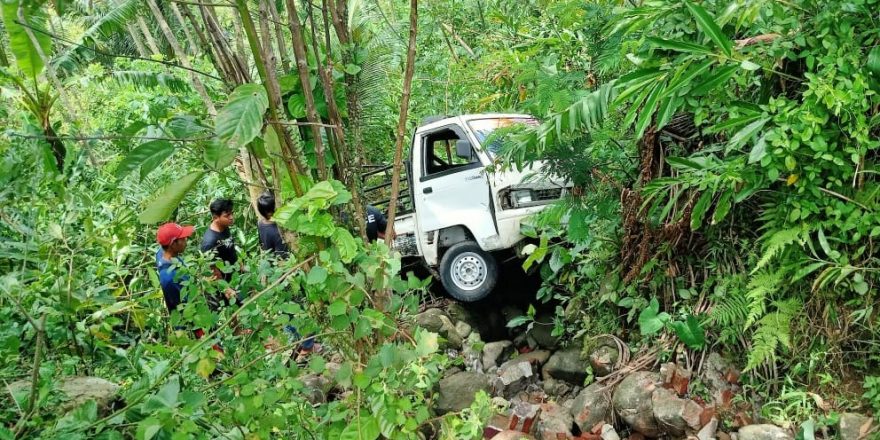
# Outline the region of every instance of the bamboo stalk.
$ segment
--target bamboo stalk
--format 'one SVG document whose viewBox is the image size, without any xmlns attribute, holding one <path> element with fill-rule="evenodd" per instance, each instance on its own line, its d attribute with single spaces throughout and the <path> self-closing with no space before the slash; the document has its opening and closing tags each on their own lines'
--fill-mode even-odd
<svg viewBox="0 0 880 440">
<path fill-rule="evenodd" d="M 161 50 L 159 48 L 157 43 L 147 25 L 142 16 L 137 16 L 136 20 L 139 27 L 145 38 L 148 46 L 154 55 L 157 54 L 161 54 Z"/>
<path fill-rule="evenodd" d="M 172 32 L 160 10 L 154 0 L 146 0 L 146 1 L 162 31 L 171 47 L 175 55 L 183 66 L 189 69 L 192 69 L 188 56 L 183 50 L 173 32 Z M 190 72 L 191 81 L 198 94 L 203 99 L 209 115 L 213 116 L 217 113 L 212 100 L 200 79 L 192 72 Z"/>
<path fill-rule="evenodd" d="M 410 26 L 406 65 L 399 118 L 396 133 L 395 152 L 393 168 L 392 187 L 388 210 L 389 210 L 385 235 L 385 243 L 390 246 L 394 236 L 394 223 L 396 216 L 397 204 L 399 193 L 399 185 L 403 146 L 411 89 L 416 51 L 416 42 L 418 19 L 417 4 L 419 0 L 411 0 L 410 7 Z"/>
<path fill-rule="evenodd" d="M 198 45 L 193 37 L 181 12 L 179 8 L 175 2 L 168 2 L 173 14 L 182 27 L 188 44 L 189 50 L 189 55 L 194 55 L 198 53 Z"/>
<path fill-rule="evenodd" d="M 284 41 L 283 28 L 281 23 L 280 16 L 274 1 L 270 0 L 267 1 L 268 9 L 271 19 L 275 25 L 276 43 L 278 48 L 278 52 L 282 68 L 285 73 L 290 71 L 290 67 L 289 56 Z"/>
<path fill-rule="evenodd" d="M 307 120 L 313 124 L 320 121 L 317 113 L 309 77 L 308 64 L 301 26 L 299 22 L 297 9 L 295 0 L 287 0 L 288 12 L 288 23 L 292 38 L 295 60 L 305 102 L 307 116 Z M 321 136 L 320 127 L 312 125 L 312 133 L 314 138 L 316 163 L 319 179 L 323 180 L 327 179 L 327 173 L 323 141 Z"/>
<path fill-rule="evenodd" d="M 126 25 L 126 29 L 129 35 L 136 47 L 139 56 L 144 57 L 148 57 L 149 53 L 141 40 L 141 36 L 133 25 L 129 23 Z"/>
</svg>

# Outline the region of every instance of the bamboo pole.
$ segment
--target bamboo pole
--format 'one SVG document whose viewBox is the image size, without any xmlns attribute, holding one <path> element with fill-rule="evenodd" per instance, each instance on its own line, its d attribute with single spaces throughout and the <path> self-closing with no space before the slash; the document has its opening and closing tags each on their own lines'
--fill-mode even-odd
<svg viewBox="0 0 880 440">
<path fill-rule="evenodd" d="M 149 53 L 144 45 L 143 41 L 141 39 L 142 36 L 138 33 L 137 29 L 130 23 L 126 25 L 126 29 L 135 46 L 139 56 L 144 57 L 148 57 Z"/>
<path fill-rule="evenodd" d="M 142 16 L 137 16 L 136 20 L 138 25 L 146 40 L 148 46 L 154 55 L 157 54 L 161 54 L 161 50 L 159 48 L 157 43 L 147 25 Z"/>
<path fill-rule="evenodd" d="M 396 133 L 395 151 L 392 182 L 391 197 L 389 203 L 387 225 L 385 233 L 385 242 L 390 246 L 394 236 L 394 223 L 396 216 L 397 202 L 399 194 L 399 184 L 402 159 L 403 145 L 410 97 L 416 50 L 417 22 L 418 18 L 417 7 L 418 0 L 411 0 L 409 40 L 400 111 Z"/>
<path fill-rule="evenodd" d="M 283 28 L 279 13 L 275 3 L 273 0 L 267 0 L 268 10 L 272 21 L 275 25 L 276 43 L 278 48 L 278 52 L 282 68 L 285 73 L 290 71 L 290 67 L 289 56 L 284 41 Z"/>
<path fill-rule="evenodd" d="M 181 12 L 179 8 L 175 2 L 170 2 L 169 5 L 175 18 L 180 24 L 183 29 L 185 37 L 187 41 L 189 49 L 189 54 L 194 55 L 198 53 L 198 45 L 193 37 Z"/>
<path fill-rule="evenodd" d="M 160 10 L 154 0 L 146 0 L 147 3 L 173 51 L 175 56 L 185 68 L 192 69 L 188 56 L 183 50 L 173 32 L 172 32 Z M 214 116 L 217 112 L 212 100 L 200 79 L 190 70 L 190 77 L 193 85 L 197 92 L 203 100 L 209 115 Z"/>
<path fill-rule="evenodd" d="M 309 78 L 308 61 L 305 48 L 301 26 L 299 22 L 298 14 L 295 0 L 287 0 L 288 12 L 288 23 L 292 38 L 295 60 L 303 93 L 306 108 L 307 120 L 312 124 L 320 122 L 320 119 L 317 113 L 313 95 Z M 327 171 L 326 167 L 324 146 L 320 128 L 316 125 L 312 125 L 312 132 L 314 138 L 316 163 L 319 179 L 323 180 L 327 179 Z"/>
</svg>

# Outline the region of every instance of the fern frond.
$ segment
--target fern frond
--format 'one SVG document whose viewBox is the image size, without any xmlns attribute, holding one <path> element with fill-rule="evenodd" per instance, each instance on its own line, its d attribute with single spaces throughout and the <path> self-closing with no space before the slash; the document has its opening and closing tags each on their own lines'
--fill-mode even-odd
<svg viewBox="0 0 880 440">
<path fill-rule="evenodd" d="M 782 274 L 780 270 L 775 272 L 762 272 L 752 277 L 747 287 L 749 289 L 746 295 L 748 302 L 748 311 L 743 328 L 747 329 L 766 313 L 767 298 L 777 291 L 782 279 Z"/>
<path fill-rule="evenodd" d="M 101 39 L 109 39 L 125 30 L 125 25 L 135 17 L 144 4 L 142 0 L 122 0 L 113 2 L 107 13 L 93 22 L 80 37 L 78 41 L 68 49 L 56 56 L 53 62 L 59 68 L 69 71 L 81 64 L 80 60 L 88 61 L 93 54 L 89 53 L 89 47 L 95 47 L 102 43 Z"/>
<path fill-rule="evenodd" d="M 796 242 L 803 243 L 803 229 L 799 227 L 792 228 L 780 230 L 775 232 L 767 238 L 764 247 L 764 251 L 761 257 L 752 271 L 753 274 L 764 267 L 785 250 L 790 245 Z"/>
<path fill-rule="evenodd" d="M 747 365 L 744 371 L 749 371 L 763 364 L 775 362 L 777 351 L 780 347 L 791 349 L 791 322 L 801 309 L 801 303 L 797 300 L 791 300 L 775 302 L 776 310 L 766 315 L 758 321 L 756 329 L 752 339 L 752 346 L 748 355 Z"/>
</svg>

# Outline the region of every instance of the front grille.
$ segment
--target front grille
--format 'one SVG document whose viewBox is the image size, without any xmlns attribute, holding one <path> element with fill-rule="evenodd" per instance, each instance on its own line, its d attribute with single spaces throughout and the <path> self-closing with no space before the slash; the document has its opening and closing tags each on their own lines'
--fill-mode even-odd
<svg viewBox="0 0 880 440">
<path fill-rule="evenodd" d="M 560 198 L 562 194 L 562 188 L 552 188 L 548 189 L 537 189 L 532 191 L 533 199 L 535 201 L 540 201 L 555 200 Z"/>
</svg>

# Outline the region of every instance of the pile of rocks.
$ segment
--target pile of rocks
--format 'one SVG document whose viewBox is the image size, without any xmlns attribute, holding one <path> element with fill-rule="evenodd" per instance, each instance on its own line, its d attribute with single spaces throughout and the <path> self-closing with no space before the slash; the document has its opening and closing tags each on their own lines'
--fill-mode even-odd
<svg viewBox="0 0 880 440">
<path fill-rule="evenodd" d="M 739 390 L 739 372 L 715 352 L 704 360 L 698 379 L 706 387 L 705 399 L 696 398 L 689 393 L 692 372 L 673 363 L 663 364 L 658 371 L 633 371 L 623 375 L 615 370 L 620 367 L 622 354 L 612 341 L 600 342 L 587 357 L 577 348 L 555 350 L 560 345 L 547 328 L 513 334 L 509 340 L 483 342 L 478 331 L 482 318 L 471 317 L 457 304 L 451 310 L 429 309 L 416 317 L 417 324 L 445 338 L 445 347 L 450 355 L 463 357 L 463 368 L 451 368 L 439 383 L 435 411 L 440 415 L 466 408 L 473 402 L 475 393 L 481 390 L 491 394 L 495 403 L 508 410 L 491 422 L 485 438 L 555 440 L 569 439 L 608 440 L 659 438 L 698 440 L 794 440 L 793 432 L 771 424 L 750 424 L 748 416 L 733 423 L 730 433 L 719 429 L 719 412 L 731 412 L 733 398 Z M 842 440 L 865 440 L 871 426 L 871 419 L 856 415 L 844 415 L 837 430 Z M 585 387 L 588 363 L 598 380 Z M 505 320 L 513 319 L 515 311 L 503 310 Z"/>
</svg>

